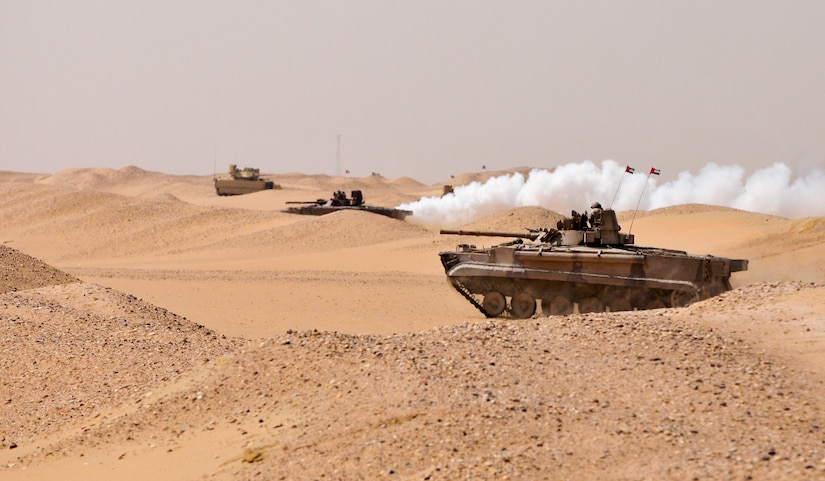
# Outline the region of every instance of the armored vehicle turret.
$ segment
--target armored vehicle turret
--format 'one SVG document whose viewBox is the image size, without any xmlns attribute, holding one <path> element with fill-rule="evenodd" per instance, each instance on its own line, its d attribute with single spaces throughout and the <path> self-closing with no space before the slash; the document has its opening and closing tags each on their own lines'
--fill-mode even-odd
<svg viewBox="0 0 825 481">
<path fill-rule="evenodd" d="M 214 177 L 214 182 L 216 193 L 220 196 L 235 195 L 239 195 L 276 188 L 276 186 L 273 181 L 260 178 L 260 174 L 259 169 L 246 167 L 239 170 L 235 164 L 230 164 L 229 169 L 228 176 L 218 178 Z"/>
<path fill-rule="evenodd" d="M 497 317 L 507 314 L 516 318 L 526 318 L 535 315 L 539 300 L 543 315 L 595 312 L 679 307 L 720 294 L 731 289 L 730 273 L 748 270 L 748 260 L 731 259 L 709 255 L 693 255 L 682 251 L 651 247 L 635 246 L 633 234 L 622 233 L 615 212 L 595 205 L 590 217 L 573 212 L 571 217 L 558 222 L 555 228 L 530 229 L 525 233 L 515 233 L 442 230 L 441 234 L 510 237 L 514 240 L 487 248 L 478 248 L 474 245 L 460 244 L 455 251 L 446 251 L 439 254 L 449 282 L 458 292 L 487 317 Z"/>
</svg>

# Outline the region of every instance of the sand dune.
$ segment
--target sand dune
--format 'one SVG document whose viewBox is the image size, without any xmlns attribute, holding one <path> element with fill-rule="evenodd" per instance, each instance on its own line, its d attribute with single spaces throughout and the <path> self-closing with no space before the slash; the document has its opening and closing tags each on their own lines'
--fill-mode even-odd
<svg viewBox="0 0 825 481">
<path fill-rule="evenodd" d="M 822 218 L 812 218 L 792 220 L 779 217 L 708 206 L 689 206 L 682 208 L 669 208 L 638 217 L 632 224 L 637 244 L 646 245 L 665 246 L 699 254 L 712 254 L 736 258 L 747 258 L 750 262 L 749 270 L 734 277 L 733 281 L 739 285 L 755 282 L 767 282 L 779 280 L 797 280 L 822 282 L 825 271 L 825 224 Z M 631 213 L 626 213 L 619 218 L 623 228 L 629 228 Z"/>
<path fill-rule="evenodd" d="M 462 226 L 461 230 L 525 233 L 528 229 L 549 228 L 555 228 L 558 221 L 565 217 L 563 215 L 550 211 L 540 207 L 523 207 L 505 210 L 483 218 L 475 222 Z"/>
<path fill-rule="evenodd" d="M 75 169 L 50 176 L 0 171 L 0 219 L 3 229 L 0 251 L 0 367 L 0 479 L 139 479 L 453 479 L 825 479 L 824 411 L 825 405 L 825 219 L 787 219 L 710 206 L 692 205 L 619 216 L 625 231 L 632 225 L 638 243 L 750 260 L 750 270 L 733 278 L 739 289 L 681 309 L 488 321 L 447 285 L 436 253 L 462 241 L 403 222 L 357 211 L 310 218 L 280 212 L 288 200 L 357 189 L 386 205 L 441 193 L 441 185 L 427 186 L 410 179 L 352 178 L 293 174 L 270 175 L 283 189 L 224 199 L 214 194 L 211 176 L 172 176 L 130 167 L 119 169 Z M 468 224 L 463 229 L 523 232 L 524 228 L 553 227 L 560 215 L 537 206 L 502 211 Z M 458 175 L 454 181 L 472 181 L 494 173 Z M 497 239 L 472 238 L 490 245 Z"/>
</svg>

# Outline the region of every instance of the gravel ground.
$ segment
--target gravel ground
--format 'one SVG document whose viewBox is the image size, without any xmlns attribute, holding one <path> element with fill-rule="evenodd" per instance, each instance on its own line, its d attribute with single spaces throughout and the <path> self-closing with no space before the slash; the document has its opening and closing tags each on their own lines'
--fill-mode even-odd
<svg viewBox="0 0 825 481">
<path fill-rule="evenodd" d="M 793 283 L 750 286 L 684 309 L 478 322 L 401 335 L 377 336 L 295 331 L 255 342 L 224 338 L 172 313 L 107 288 L 76 282 L 7 293 L 0 297 L 3 369 L 0 447 L 19 453 L 9 465 L 20 468 L 58 457 L 72 458 L 116 444 L 126 457 L 156 448 L 171 452 L 214 431 L 232 433 L 213 456 L 221 461 L 219 468 L 197 475 L 210 479 L 561 479 L 825 479 L 825 419 L 808 378 L 756 350 L 743 340 L 715 330 L 696 320 L 703 312 L 727 311 L 731 316 L 751 309 L 756 301 L 823 286 Z"/>
<path fill-rule="evenodd" d="M 13 249 L 2 247 L 2 266 L 5 293 L 0 294 L 0 369 L 4 374 L 0 383 L 0 449 L 23 446 L 119 405 L 150 387 L 163 384 L 208 360 L 232 351 L 244 341 L 224 337 L 175 314 L 114 290 L 82 282 Z"/>
</svg>

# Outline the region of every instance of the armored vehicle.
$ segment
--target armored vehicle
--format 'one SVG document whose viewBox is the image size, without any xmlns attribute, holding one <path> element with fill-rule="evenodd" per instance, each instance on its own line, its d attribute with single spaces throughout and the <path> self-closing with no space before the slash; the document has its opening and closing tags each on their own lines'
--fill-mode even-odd
<svg viewBox="0 0 825 481">
<path fill-rule="evenodd" d="M 408 215 L 412 215 L 412 211 L 384 207 L 368 206 L 364 204 L 364 198 L 362 193 L 359 189 L 351 191 L 351 198 L 347 197 L 344 191 L 339 190 L 334 193 L 332 199 L 318 199 L 315 201 L 288 201 L 287 204 L 300 204 L 300 207 L 289 207 L 283 212 L 305 215 L 323 215 L 342 210 L 359 210 L 378 214 L 401 220 L 404 220 Z"/>
<path fill-rule="evenodd" d="M 219 196 L 236 195 L 240 195 L 275 188 L 274 182 L 260 178 L 259 168 L 248 168 L 238 169 L 235 164 L 230 164 L 229 169 L 228 176 L 219 178 L 215 176 L 214 181 L 216 192 Z"/>
<path fill-rule="evenodd" d="M 525 234 L 514 233 L 441 230 L 442 234 L 509 237 L 515 240 L 487 248 L 478 248 L 474 245 L 460 244 L 455 251 L 446 251 L 439 254 L 449 282 L 458 292 L 487 317 L 497 317 L 507 314 L 516 318 L 528 318 L 536 313 L 538 299 L 543 315 L 571 314 L 577 308 L 579 313 L 679 307 L 720 294 L 731 289 L 730 273 L 748 270 L 748 260 L 689 254 L 683 251 L 634 245 L 634 235 L 621 232 L 615 211 L 598 207 L 592 211 L 590 219 L 573 211 L 571 217 L 558 222 L 556 228 L 529 229 Z"/>
</svg>

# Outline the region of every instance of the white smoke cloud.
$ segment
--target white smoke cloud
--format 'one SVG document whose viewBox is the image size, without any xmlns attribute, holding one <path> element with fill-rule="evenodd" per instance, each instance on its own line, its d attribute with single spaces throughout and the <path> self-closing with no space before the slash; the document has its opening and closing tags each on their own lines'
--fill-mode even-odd
<svg viewBox="0 0 825 481">
<path fill-rule="evenodd" d="M 408 221 L 432 227 L 455 227 L 472 222 L 500 210 L 524 206 L 539 206 L 564 214 L 574 210 L 581 212 L 588 210 L 591 203 L 597 201 L 618 211 L 635 209 L 648 210 L 675 205 L 697 203 L 731 207 L 743 210 L 792 218 L 825 215 L 825 170 L 818 168 L 809 169 L 803 174 L 795 174 L 786 164 L 778 163 L 758 170 L 747 176 L 745 168 L 735 165 L 706 164 L 697 175 L 687 171 L 679 173 L 675 180 L 660 184 L 658 175 L 648 175 L 648 169 L 639 169 L 632 175 L 625 173 L 625 167 L 612 160 L 605 160 L 598 165 L 590 161 L 560 165 L 553 171 L 534 169 L 526 178 L 519 173 L 491 178 L 484 183 L 477 182 L 455 187 L 454 192 L 441 197 L 427 197 L 398 207 L 415 213 Z"/>
</svg>

